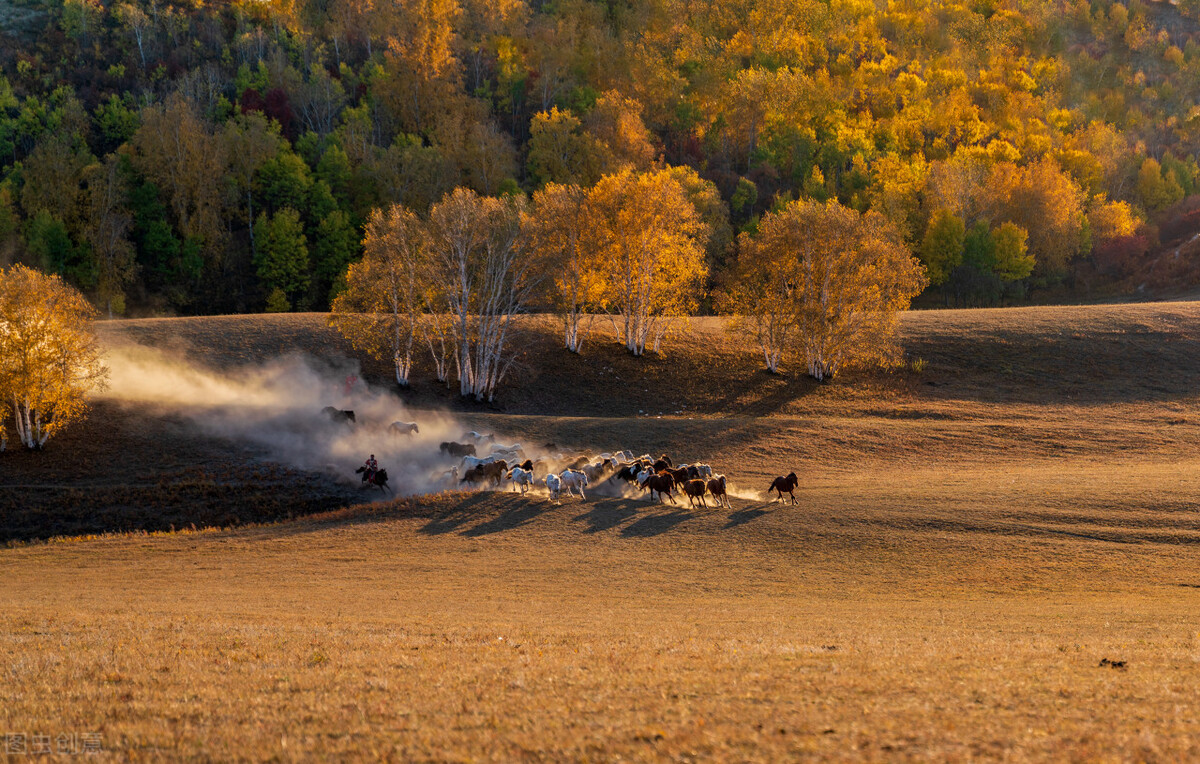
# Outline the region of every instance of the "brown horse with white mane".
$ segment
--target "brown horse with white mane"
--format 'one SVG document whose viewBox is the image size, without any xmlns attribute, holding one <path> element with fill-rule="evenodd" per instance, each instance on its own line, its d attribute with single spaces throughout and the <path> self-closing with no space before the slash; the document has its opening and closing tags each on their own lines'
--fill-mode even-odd
<svg viewBox="0 0 1200 764">
<path fill-rule="evenodd" d="M 730 508 L 726 488 L 726 477 L 723 475 L 717 475 L 708 481 L 707 485 L 708 491 L 717 501 L 719 506 Z"/>
</svg>

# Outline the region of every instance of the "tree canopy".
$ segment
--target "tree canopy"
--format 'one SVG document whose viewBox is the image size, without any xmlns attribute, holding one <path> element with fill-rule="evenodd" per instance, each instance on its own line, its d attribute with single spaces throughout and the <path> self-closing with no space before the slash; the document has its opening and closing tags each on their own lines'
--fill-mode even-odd
<svg viewBox="0 0 1200 764">
<path fill-rule="evenodd" d="M 217 3 L 128 1 L 39 5 L 27 30 L 0 32 L 0 263 L 20 262 L 57 273 L 107 311 L 206 313 L 328 307 L 348 265 L 363 256 L 364 229 L 374 210 L 401 204 L 421 215 L 459 186 L 486 197 L 518 193 L 530 197 L 549 184 L 594 187 L 603 177 L 674 169 L 696 203 L 688 174 L 707 185 L 700 215 L 709 229 L 702 291 L 730 279 L 738 237 L 793 200 L 835 201 L 847 209 L 882 214 L 928 265 L 932 289 L 975 303 L 1071 283 L 1074 272 L 1132 236 L 1153 243 L 1200 181 L 1200 33 L 1195 4 L 1057 0 L 911 3 L 654 0 L 530 2 L 310 0 Z M 996 256 L 968 258 L 970 232 L 985 229 L 1004 243 Z"/>
</svg>

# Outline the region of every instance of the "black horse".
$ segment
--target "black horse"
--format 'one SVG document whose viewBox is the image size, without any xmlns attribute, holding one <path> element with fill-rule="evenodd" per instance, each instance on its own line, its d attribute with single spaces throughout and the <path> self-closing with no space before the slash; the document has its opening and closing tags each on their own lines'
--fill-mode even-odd
<svg viewBox="0 0 1200 764">
<path fill-rule="evenodd" d="M 363 474 L 362 481 L 362 486 L 374 486 L 379 487 L 382 492 L 389 492 L 387 473 L 385 469 L 380 469 L 376 471 L 369 481 L 367 475 L 365 466 L 361 466 L 356 470 L 356 474 Z"/>
<path fill-rule="evenodd" d="M 355 414 L 353 410 L 339 410 L 332 406 L 328 406 L 322 409 L 322 414 L 328 419 L 333 422 L 347 425 L 355 423 Z"/>
</svg>

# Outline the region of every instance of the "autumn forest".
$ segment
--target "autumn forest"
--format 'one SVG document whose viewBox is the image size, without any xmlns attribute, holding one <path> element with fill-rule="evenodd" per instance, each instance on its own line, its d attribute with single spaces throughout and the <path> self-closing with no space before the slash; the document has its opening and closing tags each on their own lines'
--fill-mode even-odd
<svg viewBox="0 0 1200 764">
<path fill-rule="evenodd" d="M 781 220 L 808 203 L 862 217 L 923 264 L 924 277 L 908 276 L 929 304 L 992 305 L 1051 295 L 1113 294 L 1149 278 L 1161 287 L 1188 287 L 1193 276 L 1186 261 L 1162 272 L 1157 251 L 1194 233 L 1200 168 L 1200 6 L 1099 0 L 955 1 L 683 0 L 277 0 L 224 3 L 17 0 L 0 4 L 0 263 L 24 263 L 65 277 L 108 315 L 326 310 L 346 287 L 347 267 L 361 259 L 367 225 L 376 210 L 408 210 L 421 217 L 458 188 L 495 198 L 568 192 L 603 194 L 614 178 L 671 178 L 693 209 L 685 215 L 702 256 L 684 304 L 689 311 L 719 311 L 761 251 L 764 219 Z"/>
</svg>

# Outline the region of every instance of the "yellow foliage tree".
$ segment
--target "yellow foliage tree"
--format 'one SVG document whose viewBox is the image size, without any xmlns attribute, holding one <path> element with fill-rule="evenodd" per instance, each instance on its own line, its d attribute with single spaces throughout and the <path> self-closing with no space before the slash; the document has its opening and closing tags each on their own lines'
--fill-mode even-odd
<svg viewBox="0 0 1200 764">
<path fill-rule="evenodd" d="M 603 153 L 595 138 L 583 132 L 581 122 L 570 111 L 552 107 L 549 111 L 535 114 L 531 122 L 528 147 L 527 168 L 534 181 L 539 184 L 549 182 L 590 184 L 600 177 L 603 169 Z"/>
<path fill-rule="evenodd" d="M 681 183 L 669 170 L 641 174 L 625 171 L 602 178 L 588 193 L 591 246 L 606 269 L 606 299 L 622 320 L 622 341 L 634 356 L 642 356 L 649 341 L 657 351 L 674 318 L 689 315 L 696 309 L 707 270 L 704 247 L 710 233 Z"/>
<path fill-rule="evenodd" d="M 504 379 L 516 357 L 510 337 L 514 316 L 525 311 L 545 272 L 536 252 L 529 250 L 525 228 L 525 200 L 523 196 L 481 197 L 467 188 L 457 188 L 432 207 L 427 221 L 430 285 L 439 301 L 432 311 L 449 314 L 448 329 L 454 348 L 461 396 L 472 395 L 478 401 L 493 400 L 495 389 Z"/>
<path fill-rule="evenodd" d="M 603 147 L 605 169 L 610 172 L 626 169 L 641 171 L 650 169 L 657 153 L 653 134 L 648 130 L 642 119 L 642 106 L 636 100 L 624 97 L 619 92 L 610 91 L 601 95 L 586 119 L 587 132 Z"/>
<path fill-rule="evenodd" d="M 413 348 L 420 329 L 425 302 L 426 268 L 425 240 L 427 235 L 422 221 L 412 212 L 399 205 L 392 205 L 388 210 L 373 210 L 365 231 L 363 260 L 349 266 L 346 276 L 346 288 L 332 303 L 330 321 L 356 347 L 380 359 L 388 352 L 392 357 L 396 382 L 402 386 L 408 386 L 413 362 Z"/>
<path fill-rule="evenodd" d="M 1058 277 L 1064 274 L 1071 259 L 1090 246 L 1082 189 L 1049 158 L 1045 158 L 1025 167 L 1002 162 L 994 167 L 981 191 L 990 219 L 995 223 L 1011 222 L 1028 231 L 1028 249 L 1036 261 L 1035 272 L 1045 276 Z"/>
<path fill-rule="evenodd" d="M 888 364 L 899 353 L 894 336 L 899 314 L 927 284 L 922 266 L 905 247 L 897 227 L 875 211 L 861 214 L 832 200 L 824 204 L 813 201 L 795 201 L 762 217 L 756 237 L 743 236 L 739 264 L 746 287 L 741 308 L 756 331 L 770 370 L 775 371 L 792 331 L 798 339 L 810 375 L 819 380 L 830 379 L 848 364 Z"/>
<path fill-rule="evenodd" d="M 534 194 L 532 208 L 527 215 L 526 226 L 529 232 L 531 248 L 538 253 L 549 269 L 547 281 L 550 298 L 563 322 L 565 347 L 573 353 L 579 353 L 592 324 L 596 309 L 602 305 L 604 294 L 603 267 L 595 249 L 587 244 L 589 232 L 587 193 L 576 185 L 551 184 Z"/>
<path fill-rule="evenodd" d="M 0 399 L 10 406 L 18 440 L 29 449 L 42 449 L 50 437 L 87 415 L 87 393 L 105 386 L 107 374 L 92 326 L 95 311 L 79 292 L 70 287 L 58 276 L 50 275 L 19 265 L 0 271 Z M 6 445 L 6 431 L 0 416 L 0 450 Z"/>
<path fill-rule="evenodd" d="M 1141 222 L 1130 204 L 1124 201 L 1108 201 L 1101 195 L 1092 201 L 1088 214 L 1088 219 L 1094 241 L 1103 241 L 1109 239 L 1134 235 Z"/>
</svg>

